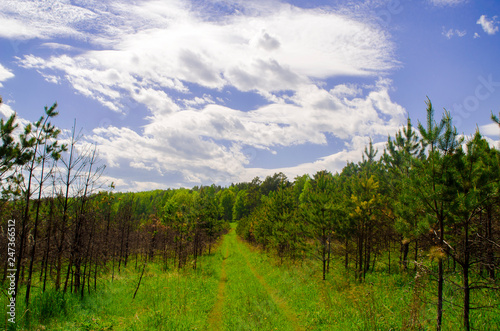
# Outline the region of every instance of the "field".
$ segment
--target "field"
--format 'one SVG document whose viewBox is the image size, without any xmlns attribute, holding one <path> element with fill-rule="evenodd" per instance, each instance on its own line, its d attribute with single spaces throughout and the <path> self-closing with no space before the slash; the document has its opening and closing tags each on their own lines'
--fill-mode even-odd
<svg viewBox="0 0 500 331">
<path fill-rule="evenodd" d="M 100 280 L 100 290 L 80 300 L 78 296 L 51 291 L 35 294 L 31 312 L 31 326 L 21 319 L 18 329 L 48 330 L 402 330 L 434 330 L 433 283 L 424 275 L 416 276 L 411 273 L 407 275 L 382 273 L 368 274 L 365 283 L 358 283 L 344 272 L 341 261 L 334 265 L 326 281 L 322 281 L 320 271 L 312 261 L 296 265 L 289 263 L 279 264 L 278 260 L 249 245 L 236 236 L 234 223 L 231 231 L 222 238 L 214 253 L 202 257 L 196 270 L 187 266 L 180 270 L 163 270 L 160 264 L 147 265 L 135 298 L 133 298 L 144 266 L 140 263 L 137 267 L 133 264 L 112 279 L 110 275 Z M 471 319 L 473 327 L 480 330 L 497 330 L 500 323 L 500 317 L 492 310 L 474 311 Z M 460 312 L 448 304 L 445 308 L 443 330 L 456 330 L 461 328 Z M 447 299 L 453 303 L 455 293 L 447 291 Z"/>
</svg>

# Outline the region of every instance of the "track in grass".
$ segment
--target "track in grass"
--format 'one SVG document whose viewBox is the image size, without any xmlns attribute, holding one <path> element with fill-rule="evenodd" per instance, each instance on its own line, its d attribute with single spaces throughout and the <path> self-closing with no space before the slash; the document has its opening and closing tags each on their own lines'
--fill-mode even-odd
<svg viewBox="0 0 500 331">
<path fill-rule="evenodd" d="M 217 299 L 212 310 L 209 315 L 208 320 L 209 330 L 222 330 L 222 310 L 225 294 L 226 284 L 227 280 L 226 265 L 226 261 L 229 256 L 229 247 L 227 244 L 222 246 L 226 248 L 224 248 L 223 263 L 222 261 L 221 273 L 219 282 L 217 295 Z"/>
<path fill-rule="evenodd" d="M 248 267 L 252 272 L 262 286 L 267 292 L 276 305 L 280 308 L 287 318 L 291 323 L 293 330 L 299 331 L 300 330 L 306 330 L 301 325 L 296 313 L 292 310 L 284 299 L 278 295 L 277 291 L 267 284 L 265 280 L 256 270 L 251 264 L 251 263 L 245 254 L 242 254 L 244 256 L 246 263 Z M 237 239 L 238 247 L 241 253 L 241 247 L 247 248 Z"/>
<path fill-rule="evenodd" d="M 208 317 L 208 330 L 253 330 L 257 329 L 268 330 L 304 330 L 296 314 L 289 306 L 284 298 L 279 296 L 277 291 L 270 285 L 252 264 L 250 249 L 236 238 L 235 230 L 225 236 L 220 249 L 224 252 L 216 301 Z"/>
</svg>

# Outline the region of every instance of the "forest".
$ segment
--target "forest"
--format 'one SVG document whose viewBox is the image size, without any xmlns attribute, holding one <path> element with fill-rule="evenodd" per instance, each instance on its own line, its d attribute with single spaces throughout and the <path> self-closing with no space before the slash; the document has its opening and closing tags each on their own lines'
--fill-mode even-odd
<svg viewBox="0 0 500 331">
<path fill-rule="evenodd" d="M 341 318 L 355 318 L 351 329 L 383 329 L 424 330 L 431 329 L 496 330 L 500 324 L 500 152 L 478 132 L 467 138 L 458 133 L 448 112 L 437 119 L 431 101 L 427 99 L 427 122 L 414 125 L 411 120 L 393 136 L 389 136 L 383 150 L 377 150 L 370 141 L 359 163 L 347 163 L 341 172 L 319 171 L 313 175 L 306 174 L 290 179 L 281 173 L 223 187 L 217 185 L 138 192 L 114 192 L 114 184 L 102 185 L 105 166 L 98 158 L 98 146 L 81 144 L 77 128 L 73 127 L 70 139 L 61 139 L 61 130 L 50 123 L 58 115 L 57 104 L 47 107 L 39 120 L 20 128 L 15 115 L 1 120 L 0 175 L 2 194 L 0 205 L 0 227 L 2 302 L 5 308 L 11 298 L 9 288 L 15 288 L 16 325 L 10 324 L 5 313 L 0 322 L 11 329 L 49 328 L 54 319 L 68 313 L 66 308 L 55 309 L 70 302 L 87 302 L 112 289 L 111 283 L 126 282 L 127 300 L 157 298 L 160 286 L 154 277 L 178 276 L 176 290 L 180 292 L 181 282 L 190 280 L 192 288 L 206 277 L 214 278 L 210 301 L 204 309 L 200 329 L 246 329 L 245 321 L 235 325 L 234 315 L 242 314 L 242 295 L 235 299 L 240 310 L 220 302 L 231 299 L 230 275 L 254 275 L 258 286 L 264 289 L 291 324 L 283 329 L 343 329 Z M 328 300 L 348 287 L 358 304 L 356 312 L 333 321 L 328 319 L 335 307 L 329 307 L 321 318 L 313 316 L 307 305 L 287 296 L 271 279 L 299 272 L 322 293 L 321 309 L 326 309 Z M 163 329 L 152 322 L 155 317 L 163 324 L 168 318 L 160 314 L 164 308 L 148 311 L 148 321 L 108 324 L 96 313 L 88 320 L 56 327 L 62 329 Z M 376 283 L 392 279 L 398 284 L 398 290 L 385 289 L 391 303 L 370 315 L 365 315 L 367 307 L 378 307 Z M 272 322 L 252 319 L 252 325 L 267 328 Z M 172 307 L 186 307 L 187 303 L 169 301 L 164 297 L 158 303 L 168 301 Z M 186 324 L 175 324 L 177 329 L 194 329 L 190 318 Z M 208 299 L 201 294 L 192 294 L 195 301 L 200 305 Z M 225 314 L 227 319 L 220 325 L 212 321 Z M 171 295 L 186 300 L 187 293 Z M 247 262 L 236 267 L 236 258 Z M 500 125 L 498 117 L 492 114 L 493 121 Z M 181 313 L 194 316 L 193 310 Z M 251 283 L 242 279 L 240 286 Z"/>
</svg>

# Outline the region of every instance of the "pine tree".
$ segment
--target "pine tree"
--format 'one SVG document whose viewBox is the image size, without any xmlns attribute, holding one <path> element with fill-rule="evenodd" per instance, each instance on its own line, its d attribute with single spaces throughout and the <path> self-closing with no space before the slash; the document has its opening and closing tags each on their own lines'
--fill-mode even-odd
<svg viewBox="0 0 500 331">
<path fill-rule="evenodd" d="M 386 182 L 390 187 L 390 198 L 391 209 L 394 219 L 394 225 L 401 236 L 401 251 L 400 262 L 405 271 L 408 267 L 408 256 L 410 244 L 415 243 L 415 261 L 417 257 L 418 247 L 418 239 L 422 232 L 427 230 L 419 226 L 419 221 L 421 218 L 421 207 L 417 205 L 409 188 L 410 170 L 414 158 L 423 158 L 423 151 L 417 135 L 412 126 L 410 118 L 408 118 L 406 126 L 401 130 L 397 132 L 394 139 L 388 138 L 387 147 L 382 158 L 385 166 L 389 171 L 384 176 Z"/>
<path fill-rule="evenodd" d="M 441 330 L 443 310 L 444 267 L 443 260 L 446 255 L 445 238 L 445 229 L 448 213 L 451 207 L 449 198 L 454 189 L 450 186 L 450 178 L 452 178 L 452 155 L 461 142 L 457 137 L 456 129 L 452 126 L 451 117 L 446 111 L 438 125 L 434 119 L 434 110 L 428 98 L 427 103 L 427 124 L 425 128 L 420 122 L 418 128 L 422 137 L 421 144 L 426 153 L 426 158 L 421 160 L 417 158 L 413 159 L 411 181 L 412 194 L 422 204 L 425 215 L 436 236 L 438 249 L 436 256 L 438 263 L 437 318 L 437 331 Z M 437 231 L 433 226 L 437 225 Z"/>
</svg>

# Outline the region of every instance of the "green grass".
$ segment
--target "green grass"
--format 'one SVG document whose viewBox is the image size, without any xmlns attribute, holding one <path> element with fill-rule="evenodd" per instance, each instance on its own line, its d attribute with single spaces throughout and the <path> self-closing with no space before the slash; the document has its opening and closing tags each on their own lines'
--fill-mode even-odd
<svg viewBox="0 0 500 331">
<path fill-rule="evenodd" d="M 436 282 L 428 275 L 420 274 L 417 278 L 414 273 L 389 273 L 381 271 L 367 274 L 366 279 L 363 283 L 356 282 L 350 274 L 346 274 L 342 261 L 334 261 L 326 281 L 322 281 L 321 267 L 319 262 L 310 261 L 294 264 L 290 262 L 283 265 L 278 265 L 278 259 L 267 256 L 243 242 L 245 254 L 254 268 L 266 282 L 272 288 L 289 303 L 290 308 L 296 312 L 302 325 L 312 330 L 435 330 L 436 321 Z M 490 306 L 490 309 L 471 310 L 471 327 L 480 330 L 500 330 L 500 293 L 489 290 L 473 293 L 473 306 Z M 448 282 L 445 286 L 445 298 L 443 322 L 443 330 L 462 330 L 462 312 L 460 306 L 463 293 Z M 450 274 L 445 278 L 460 283 L 459 276 Z"/>
<path fill-rule="evenodd" d="M 226 296 L 222 313 L 223 319 L 223 330 L 292 330 L 293 326 L 283 311 L 275 301 L 266 288 L 253 273 L 247 262 L 248 250 L 237 241 L 235 232 L 233 230 L 227 237 L 224 244 L 229 246 L 229 253 L 227 265 L 227 273 Z"/>
<path fill-rule="evenodd" d="M 367 274 L 364 284 L 355 282 L 351 275 L 346 273 L 341 262 L 333 263 L 326 281 L 322 281 L 320 265 L 312 260 L 299 263 L 287 262 L 282 265 L 274 258 L 267 255 L 237 238 L 234 230 L 226 235 L 216 251 L 199 259 L 197 271 L 188 266 L 181 270 L 163 270 L 160 263 L 148 265 L 135 299 L 132 299 L 142 270 L 131 265 L 111 279 L 110 274 L 100 280 L 98 292 L 87 296 L 82 300 L 77 296 L 49 290 L 42 294 L 38 286 L 34 287 L 30 312 L 31 324 L 26 325 L 23 303 L 24 299 L 23 288 L 18 296 L 20 304 L 17 309 L 18 329 L 35 330 L 431 330 L 435 329 L 435 283 L 428 275 L 420 274 L 418 278 L 413 274 L 377 272 Z M 492 309 L 472 310 L 471 315 L 471 326 L 480 330 L 499 330 L 500 320 L 500 294 L 486 291 L 473 293 L 473 304 L 496 307 Z M 452 306 L 461 302 L 461 292 L 447 285 L 445 292 L 446 303 L 444 309 L 443 330 L 460 330 L 462 325 L 460 308 Z M 5 315 L 1 321 L 5 324 Z"/>
<path fill-rule="evenodd" d="M 132 266 L 126 268 L 112 280 L 110 275 L 100 280 L 97 293 L 89 294 L 82 300 L 76 295 L 49 290 L 42 294 L 37 287 L 33 292 L 30 316 L 31 320 L 28 326 L 25 316 L 19 313 L 25 311 L 24 302 L 24 293 L 20 292 L 18 296 L 17 319 L 17 329 L 65 330 L 202 330 L 207 328 L 207 316 L 215 302 L 222 257 L 218 252 L 209 256 L 204 256 L 196 271 L 189 267 L 179 271 L 175 270 L 164 272 L 160 263 L 148 264 L 135 300 L 133 296 L 142 270 L 137 270 Z"/>
</svg>

